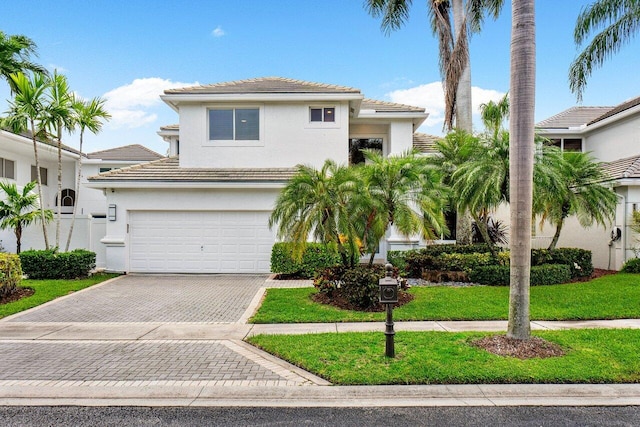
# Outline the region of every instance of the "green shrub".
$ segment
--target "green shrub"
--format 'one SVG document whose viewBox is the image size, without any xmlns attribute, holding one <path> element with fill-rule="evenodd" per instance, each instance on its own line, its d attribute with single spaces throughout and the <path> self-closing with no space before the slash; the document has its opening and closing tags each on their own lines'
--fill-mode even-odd
<svg viewBox="0 0 640 427">
<path fill-rule="evenodd" d="M 490 253 L 444 253 L 435 258 L 434 266 L 436 270 L 447 271 L 461 271 L 468 272 L 480 266 L 495 264 Z"/>
<path fill-rule="evenodd" d="M 95 266 L 96 254 L 90 251 L 82 249 L 77 249 L 72 251 L 59 253 L 55 250 L 31 250 L 20 252 L 20 259 L 24 273 L 31 279 L 71 279 L 87 277 Z"/>
<path fill-rule="evenodd" d="M 430 245 L 419 250 L 407 251 L 405 257 L 407 276 L 417 278 L 422 277 L 423 271 L 430 270 L 449 269 L 437 258 L 446 254 L 461 254 L 465 255 L 478 253 L 482 254 L 490 252 L 488 244 L 484 244 L 461 245 L 454 244 Z"/>
<path fill-rule="evenodd" d="M 640 258 L 633 258 L 626 261 L 621 270 L 621 272 L 628 273 L 640 273 Z"/>
<path fill-rule="evenodd" d="M 533 249 L 531 259 L 532 266 L 536 266 L 544 264 L 564 264 L 570 267 L 572 278 L 583 277 L 589 277 L 593 272 L 592 255 L 591 251 L 578 248 L 557 248 L 552 250 L 542 249 Z"/>
<path fill-rule="evenodd" d="M 318 274 L 314 280 L 314 285 L 319 291 L 326 294 L 330 298 L 335 298 L 341 296 L 356 307 L 363 309 L 367 309 L 376 306 L 379 302 L 379 280 L 385 276 L 386 271 L 384 265 L 371 265 L 362 264 L 352 267 L 336 266 L 327 268 Z M 398 270 L 394 268 L 392 276 L 398 279 Z"/>
<path fill-rule="evenodd" d="M 14 254 L 0 253 L 0 298 L 13 294 L 17 289 L 22 279 L 22 275 L 23 275 L 21 267 L 20 258 Z"/>
<path fill-rule="evenodd" d="M 313 278 L 316 273 L 323 269 L 340 263 L 340 257 L 335 249 L 319 243 L 307 243 L 305 250 L 300 260 L 295 260 L 292 254 L 293 243 L 285 242 L 273 244 L 271 256 L 271 272 L 287 275 L 293 275 L 305 278 Z"/>
<path fill-rule="evenodd" d="M 398 269 L 399 275 L 402 277 L 407 277 L 409 274 L 408 265 L 406 259 L 406 257 L 418 251 L 414 249 L 413 250 L 403 251 L 387 251 L 387 261 L 391 264 Z"/>
<path fill-rule="evenodd" d="M 559 284 L 568 282 L 571 278 L 571 274 L 570 267 L 565 264 L 545 264 L 531 267 L 531 271 L 530 282 L 531 286 Z M 485 285 L 496 286 L 508 286 L 510 283 L 510 266 L 491 265 L 489 266 L 482 266 L 477 268 L 470 272 L 469 277 L 472 282 Z"/>
</svg>

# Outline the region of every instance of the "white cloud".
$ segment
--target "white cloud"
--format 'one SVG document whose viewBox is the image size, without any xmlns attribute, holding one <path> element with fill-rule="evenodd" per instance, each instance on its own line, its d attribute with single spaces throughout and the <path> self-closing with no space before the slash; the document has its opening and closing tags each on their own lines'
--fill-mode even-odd
<svg viewBox="0 0 640 427">
<path fill-rule="evenodd" d="M 67 69 L 61 66 L 51 63 L 52 64 L 49 64 L 47 68 L 51 71 L 57 71 L 60 75 L 60 73 L 64 73 L 68 71 Z"/>
<path fill-rule="evenodd" d="M 164 90 L 179 87 L 192 86 L 198 84 L 194 83 L 172 82 L 171 80 L 158 78 L 142 78 L 140 79 L 135 79 L 132 83 L 118 87 L 108 92 L 103 95 L 106 101 L 105 106 L 112 116 L 108 126 L 115 128 L 133 128 L 143 126 L 152 123 L 157 119 L 157 115 L 151 110 L 162 105 L 160 97 Z"/>
<path fill-rule="evenodd" d="M 220 27 L 222 26 L 217 26 L 211 33 L 213 37 L 214 37 L 218 38 L 223 36 L 227 33 Z"/>
<path fill-rule="evenodd" d="M 430 133 L 439 133 L 438 126 L 441 130 L 444 120 L 444 94 L 441 81 L 421 85 L 411 88 L 392 91 L 385 95 L 393 102 L 423 107 L 429 115 L 423 126 L 427 128 Z M 479 118 L 479 105 L 492 100 L 497 101 L 503 97 L 505 93 L 494 90 L 476 87 L 472 87 L 472 96 L 474 119 Z"/>
</svg>

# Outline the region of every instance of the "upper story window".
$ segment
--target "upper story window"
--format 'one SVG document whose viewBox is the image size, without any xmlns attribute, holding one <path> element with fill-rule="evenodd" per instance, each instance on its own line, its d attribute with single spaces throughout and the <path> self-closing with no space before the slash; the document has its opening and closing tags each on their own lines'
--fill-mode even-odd
<svg viewBox="0 0 640 427">
<path fill-rule="evenodd" d="M 550 144 L 559 148 L 563 151 L 576 151 L 580 152 L 583 151 L 583 142 L 581 138 L 550 138 Z"/>
<path fill-rule="evenodd" d="M 322 108 L 310 107 L 310 122 L 336 122 L 335 115 L 335 107 L 326 107 Z"/>
<path fill-rule="evenodd" d="M 0 158 L 0 177 L 11 179 L 15 179 L 15 162 L 11 160 Z"/>
<path fill-rule="evenodd" d="M 40 166 L 41 184 L 44 185 L 48 185 L 48 172 L 47 168 L 41 167 Z M 31 165 L 31 181 L 37 181 L 37 171 L 36 166 Z"/>
<path fill-rule="evenodd" d="M 258 141 L 260 138 L 260 112 L 259 108 L 230 108 L 226 109 L 209 109 L 209 140 L 216 141 Z"/>
</svg>

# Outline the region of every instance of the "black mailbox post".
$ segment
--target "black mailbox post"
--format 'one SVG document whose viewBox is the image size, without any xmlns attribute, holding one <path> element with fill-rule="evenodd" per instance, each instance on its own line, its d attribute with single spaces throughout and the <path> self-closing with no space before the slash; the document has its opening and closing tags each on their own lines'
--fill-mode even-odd
<svg viewBox="0 0 640 427">
<path fill-rule="evenodd" d="M 385 336 L 386 338 L 385 353 L 386 357 L 395 358 L 394 339 L 395 334 L 392 313 L 393 304 L 398 302 L 398 280 L 391 278 L 393 266 L 390 263 L 385 265 L 386 273 L 385 277 L 379 280 L 380 293 L 379 298 L 380 303 L 385 304 L 386 308 Z"/>
</svg>

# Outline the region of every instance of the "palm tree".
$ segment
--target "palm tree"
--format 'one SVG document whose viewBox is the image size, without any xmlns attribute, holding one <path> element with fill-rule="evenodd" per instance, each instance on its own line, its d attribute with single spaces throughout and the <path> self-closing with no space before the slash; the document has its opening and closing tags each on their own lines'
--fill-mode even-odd
<svg viewBox="0 0 640 427">
<path fill-rule="evenodd" d="M 319 170 L 313 167 L 304 165 L 298 167 L 297 173 L 292 177 L 279 195 L 269 221 L 269 228 L 277 227 L 277 238 L 293 242 L 293 256 L 298 257 L 302 255 L 308 239 L 311 235 L 315 241 L 336 245 L 344 266 L 354 265 L 359 256 L 360 250 L 353 220 L 353 200 L 363 193 L 360 180 L 351 168 L 338 165 L 331 160 L 327 160 Z"/>
<path fill-rule="evenodd" d="M 511 66 L 510 71 L 510 94 L 511 98 L 510 111 L 510 182 L 509 186 L 510 210 L 510 282 L 509 315 L 507 337 L 527 341 L 530 337 L 530 320 L 529 311 L 530 303 L 531 225 L 532 219 L 534 151 L 535 73 L 536 69 L 535 54 L 535 11 L 534 0 L 512 0 Z"/>
<path fill-rule="evenodd" d="M 61 209 L 62 205 L 62 135 L 63 131 L 72 131 L 75 125 L 75 118 L 73 106 L 73 98 L 66 77 L 54 71 L 53 75 L 48 86 L 48 101 L 45 113 L 45 124 L 55 138 L 57 146 L 57 194 L 56 198 L 57 202 L 55 244 L 58 249 L 60 242 Z"/>
<path fill-rule="evenodd" d="M 37 56 L 37 51 L 36 44 L 28 37 L 21 35 L 7 35 L 0 30 L 0 76 L 6 80 L 10 87 L 12 93 L 16 92 L 17 87 L 11 76 L 12 74 L 30 71 L 47 75 L 46 69 L 30 60 L 31 56 Z"/>
<path fill-rule="evenodd" d="M 384 157 L 377 152 L 368 150 L 364 152 L 368 162 L 360 169 L 371 205 L 361 204 L 370 210 L 356 215 L 361 218 L 368 218 L 367 227 L 376 230 L 371 234 L 367 245 L 371 255 L 370 264 L 376 252 L 372 250 L 392 225 L 401 233 L 407 235 L 419 234 L 424 238 L 432 240 L 438 238 L 446 229 L 443 212 L 444 203 L 446 197 L 441 175 L 433 166 L 429 165 L 424 157 L 419 157 L 416 152 L 406 152 L 399 156 Z"/>
<path fill-rule="evenodd" d="M 44 118 L 46 109 L 45 100 L 46 91 L 49 83 L 44 74 L 35 72 L 31 79 L 20 72 L 10 76 L 16 88 L 14 98 L 9 104 L 9 116 L 3 119 L 3 127 L 8 127 L 15 133 L 29 132 L 33 143 L 34 157 L 37 179 L 37 185 L 43 235 L 46 249 L 50 248 L 46 226 L 46 217 L 42 193 L 42 180 L 40 168 L 37 137 L 42 136 L 46 137 Z"/>
<path fill-rule="evenodd" d="M 21 251 L 21 240 L 23 229 L 31 224 L 40 220 L 40 213 L 38 207 L 38 196 L 31 191 L 38 185 L 34 181 L 26 184 L 20 193 L 15 183 L 0 182 L 0 188 L 5 193 L 6 199 L 0 202 L 0 228 L 5 229 L 9 228 L 13 229 L 16 239 L 16 252 L 18 255 Z M 51 210 L 45 210 L 45 221 L 51 220 L 53 216 Z"/>
<path fill-rule="evenodd" d="M 87 130 L 95 134 L 101 131 L 103 120 L 108 120 L 111 116 L 104 108 L 105 101 L 98 96 L 88 101 L 82 100 L 74 97 L 73 102 L 73 107 L 77 121 L 77 125 L 80 131 L 79 149 L 80 155 L 80 160 L 78 163 L 78 168 L 76 181 L 75 198 L 75 202 L 73 206 L 73 212 L 72 219 L 66 244 L 65 251 L 69 250 L 70 244 L 75 222 L 78 202 L 80 193 L 82 173 L 82 160 L 83 140 L 84 132 Z"/>
<path fill-rule="evenodd" d="M 577 152 L 566 152 L 561 155 L 561 161 L 554 163 L 561 178 L 557 181 L 563 184 L 563 188 L 559 189 L 547 186 L 541 186 L 542 194 L 534 198 L 537 204 L 541 204 L 542 220 L 549 220 L 556 228 L 553 238 L 548 249 L 555 249 L 566 218 L 575 215 L 582 227 L 589 227 L 595 223 L 602 226 L 607 226 L 615 216 L 617 198 L 615 191 L 598 183 L 607 177 L 600 164 L 589 153 Z"/>
<path fill-rule="evenodd" d="M 469 58 L 468 36 L 470 32 L 479 32 L 486 13 L 496 19 L 500 13 L 504 0 L 428 0 L 428 10 L 431 27 L 439 42 L 439 63 L 445 95 L 445 117 L 444 128 L 450 130 L 454 127 L 454 118 L 456 128 L 473 133 L 472 115 L 471 76 Z M 381 27 L 387 34 L 400 28 L 408 19 L 412 0 L 367 0 L 365 4 L 372 17 L 382 17 Z M 468 212 L 458 209 L 456 223 L 456 239 L 458 243 L 469 244 L 472 240 L 472 229 Z"/>
<path fill-rule="evenodd" d="M 479 139 L 470 133 L 460 129 L 454 129 L 443 138 L 436 141 L 435 146 L 436 155 L 427 157 L 427 162 L 437 167 L 442 175 L 442 181 L 445 186 L 451 187 L 453 183 L 452 177 L 456 170 L 469 161 L 476 150 L 476 146 Z M 456 242 L 462 244 L 467 244 L 471 243 L 464 240 L 464 236 L 471 236 L 472 231 L 471 226 L 471 219 L 466 208 L 455 192 L 449 192 L 450 206 L 456 208 Z"/>
<path fill-rule="evenodd" d="M 618 51 L 631 40 L 634 35 L 640 31 L 640 2 L 636 0 L 597 0 L 582 10 L 577 20 L 574 32 L 574 38 L 577 46 L 582 45 L 593 32 L 602 29 L 576 58 L 570 66 L 569 75 L 570 87 L 580 102 L 589 77 L 594 69 L 601 66 L 606 59 Z"/>
</svg>

